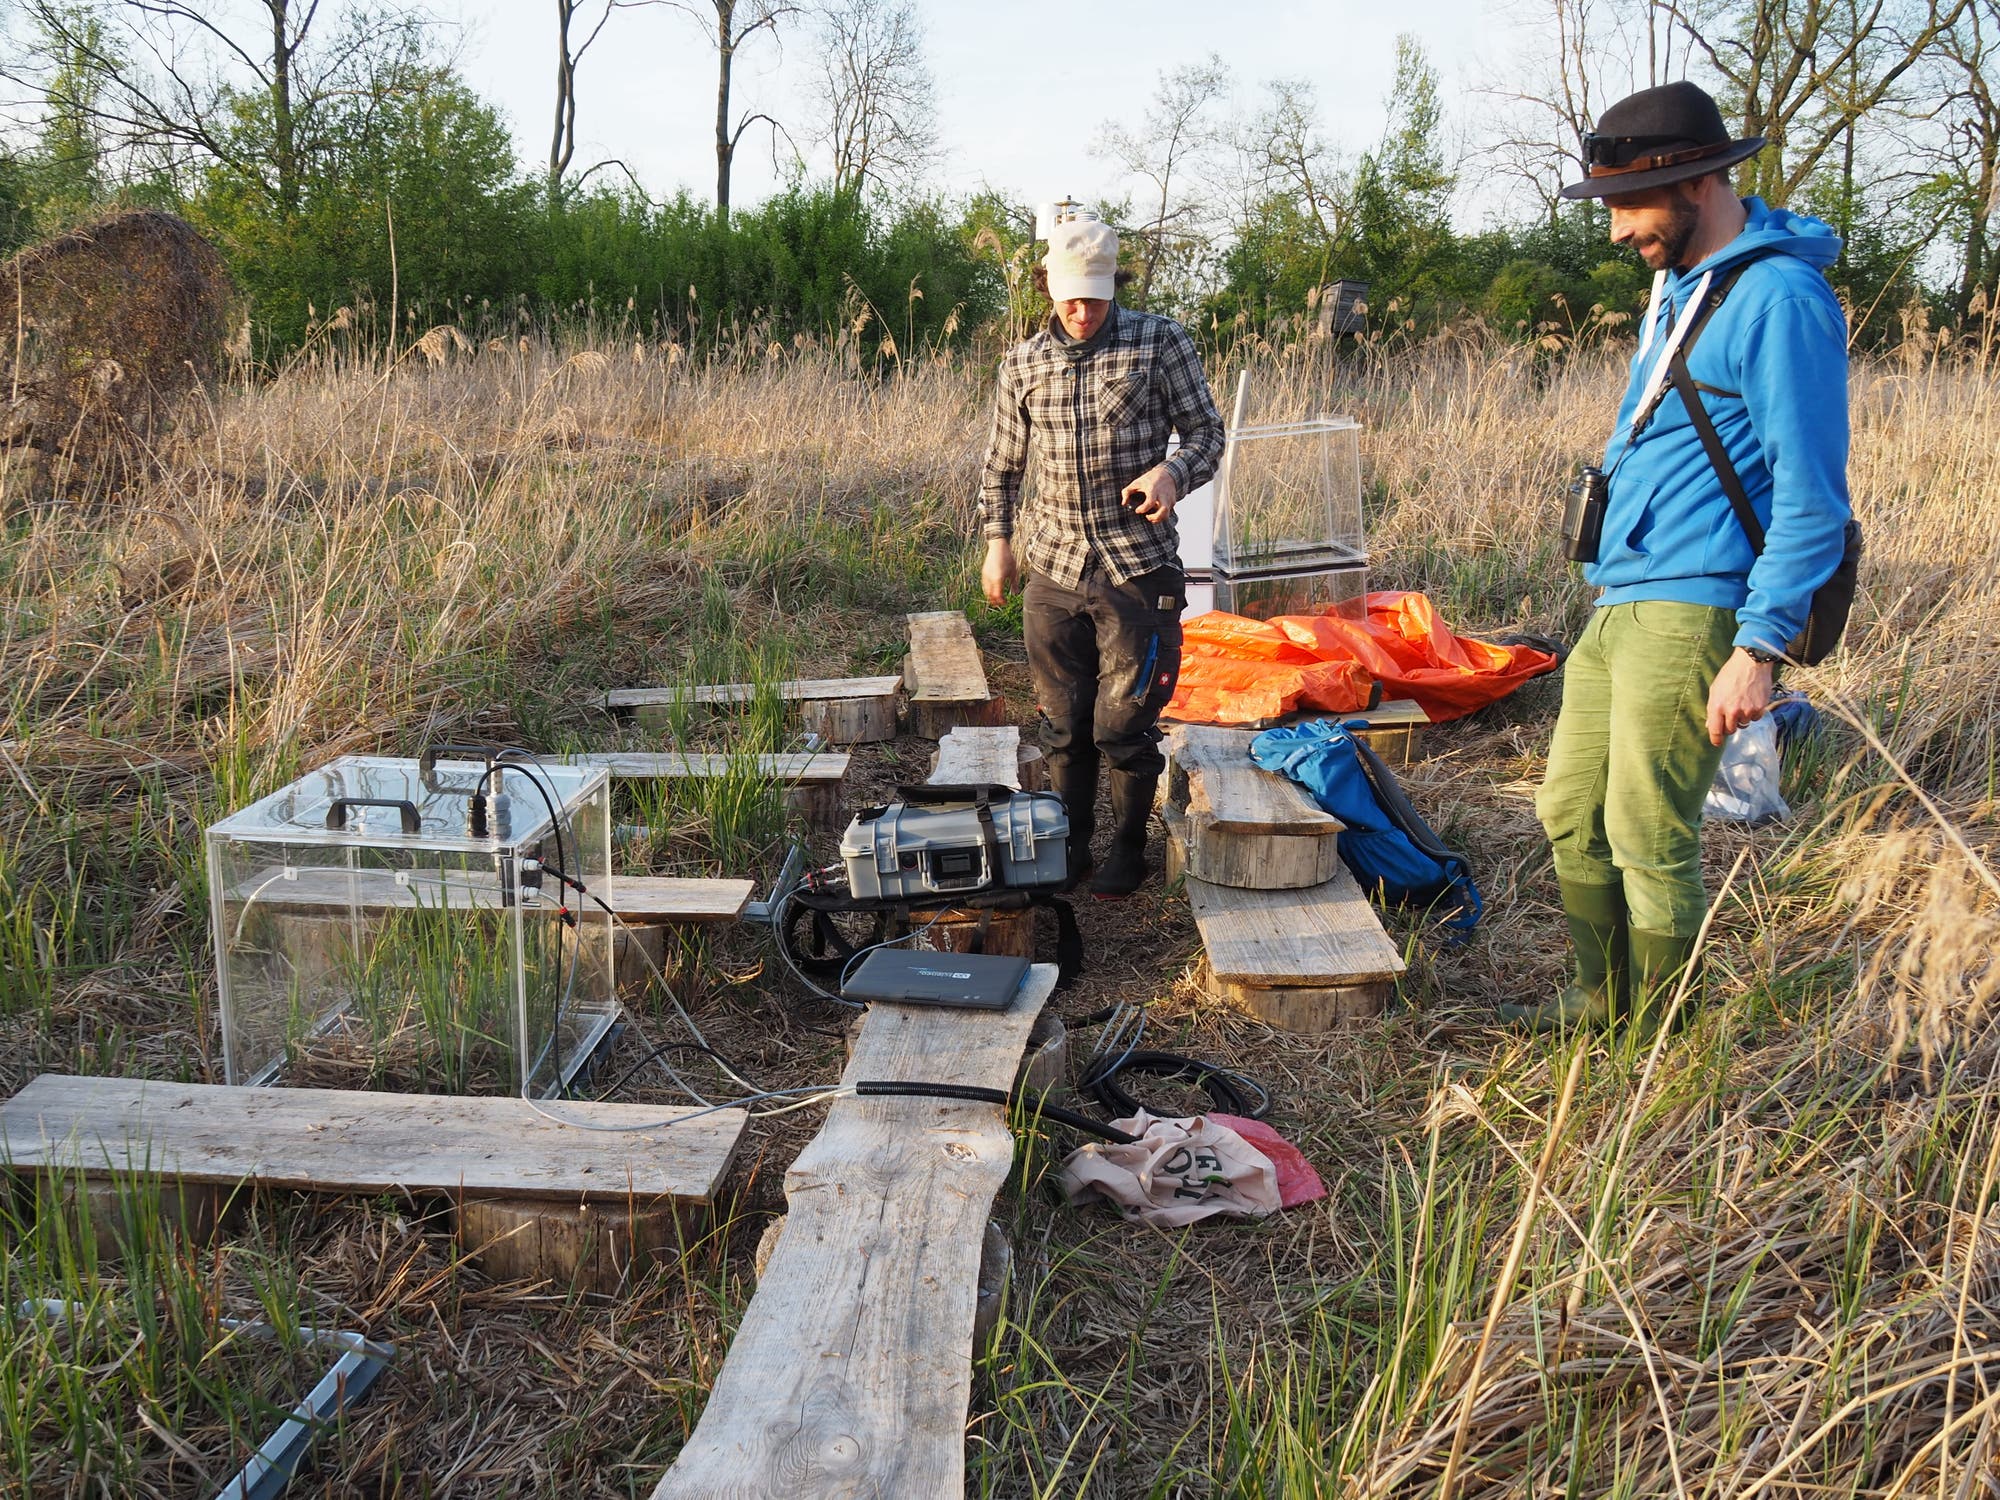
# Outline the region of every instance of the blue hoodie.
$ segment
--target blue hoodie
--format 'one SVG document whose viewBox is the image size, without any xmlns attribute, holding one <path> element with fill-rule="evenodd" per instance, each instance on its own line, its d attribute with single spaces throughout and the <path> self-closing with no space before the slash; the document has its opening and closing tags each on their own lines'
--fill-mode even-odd
<svg viewBox="0 0 2000 1500">
<path fill-rule="evenodd" d="M 1670 271 L 1650 346 L 1635 356 L 1604 466 L 1611 477 L 1598 562 L 1586 568 L 1585 579 L 1603 589 L 1599 605 L 1665 599 L 1736 610 L 1736 645 L 1782 650 L 1804 623 L 1812 594 L 1830 575 L 1842 555 L 1844 526 L 1850 514 L 1846 474 L 1849 434 L 1845 319 L 1822 270 L 1840 254 L 1841 241 L 1822 221 L 1769 208 L 1755 197 L 1744 200 L 1749 217 L 1740 235 L 1688 271 Z M 1704 272 L 1720 278 L 1745 260 L 1753 261 L 1705 325 L 1688 359 L 1706 407 L 1767 535 L 1762 556 L 1754 554 L 1677 391 L 1669 385 L 1651 420 L 1626 449 L 1627 431 L 1654 364 Z"/>
</svg>

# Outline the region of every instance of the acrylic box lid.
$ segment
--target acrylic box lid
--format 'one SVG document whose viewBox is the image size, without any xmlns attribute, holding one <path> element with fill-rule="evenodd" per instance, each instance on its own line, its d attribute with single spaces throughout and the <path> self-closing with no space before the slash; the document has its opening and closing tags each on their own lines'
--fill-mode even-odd
<svg viewBox="0 0 2000 1500">
<path fill-rule="evenodd" d="M 477 760 L 438 760 L 427 779 L 414 758 L 345 755 L 209 827 L 208 837 L 262 842 L 490 852 L 536 841 L 549 831 L 552 816 L 530 777 L 537 778 L 563 813 L 588 799 L 609 780 L 605 768 L 511 762 L 500 765 L 500 790 L 506 799 L 504 827 L 489 816 L 487 835 L 475 838 L 468 829 L 469 796 L 482 785 L 486 768 Z M 335 802 L 345 799 L 371 804 L 344 807 L 330 827 Z"/>
</svg>

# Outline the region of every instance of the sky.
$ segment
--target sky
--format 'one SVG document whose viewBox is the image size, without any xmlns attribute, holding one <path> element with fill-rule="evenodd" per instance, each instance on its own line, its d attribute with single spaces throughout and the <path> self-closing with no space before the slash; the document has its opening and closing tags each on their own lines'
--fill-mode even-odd
<svg viewBox="0 0 2000 1500">
<path fill-rule="evenodd" d="M 1450 127 L 1465 132 L 1483 107 L 1475 91 L 1501 74 L 1525 39 L 1519 20 L 1495 19 L 1495 6 L 1467 0 L 1418 0 L 1402 6 L 1304 0 L 917 0 L 937 91 L 944 160 L 937 185 L 956 194 L 993 186 L 1016 202 L 1116 199 L 1125 192 L 1116 166 L 1090 152 L 1102 122 L 1112 118 L 1135 126 L 1143 119 L 1163 72 L 1218 52 L 1233 71 L 1236 104 L 1253 108 L 1264 80 L 1285 75 L 1314 83 L 1328 135 L 1349 157 L 1369 148 L 1380 135 L 1399 31 L 1416 34 L 1440 74 Z M 715 56 L 700 25 L 688 14 L 659 4 L 618 10 L 580 65 L 577 170 L 609 156 L 622 159 L 656 198 L 683 186 L 702 198 L 713 193 Z M 528 164 L 546 161 L 553 106 L 554 8 L 551 0 L 446 0 L 441 13 L 459 25 L 459 61 L 468 82 L 504 111 Z M 795 25 L 780 47 L 762 33 L 737 56 L 734 103 L 791 122 L 804 120 L 813 46 L 807 29 Z M 767 130 L 754 126 L 738 151 L 732 201 L 752 203 L 780 185 Z"/>
</svg>

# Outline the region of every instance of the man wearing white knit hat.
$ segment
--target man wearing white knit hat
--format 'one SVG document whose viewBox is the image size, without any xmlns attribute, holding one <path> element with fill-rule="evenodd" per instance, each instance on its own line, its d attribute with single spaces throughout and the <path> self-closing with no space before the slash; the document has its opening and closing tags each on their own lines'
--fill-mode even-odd
<svg viewBox="0 0 2000 1500">
<path fill-rule="evenodd" d="M 1070 816 L 1070 874 L 1078 880 L 1091 870 L 1099 761 L 1108 761 L 1114 830 L 1111 848 L 1090 884 L 1098 897 L 1127 896 L 1144 881 L 1147 829 L 1162 768 L 1157 720 L 1177 684 L 1185 587 L 1173 514 L 1179 498 L 1210 479 L 1223 448 L 1224 427 L 1190 336 L 1172 319 L 1118 307 L 1118 235 L 1092 215 L 1077 214 L 1056 224 L 1036 280 L 1055 304 L 1048 325 L 1014 348 L 1000 364 L 995 416 L 980 492 L 986 551 L 981 579 L 987 601 L 997 607 L 1025 569 L 1024 634 L 1033 681 L 1045 722 L 1043 739 L 1052 781 Z M 1024 475 L 1034 476 L 1030 502 L 1020 505 Z M 1168 435 L 1176 430 L 1182 446 L 1168 459 Z M 1018 560 L 1014 542 L 1018 507 L 1022 534 Z"/>
</svg>

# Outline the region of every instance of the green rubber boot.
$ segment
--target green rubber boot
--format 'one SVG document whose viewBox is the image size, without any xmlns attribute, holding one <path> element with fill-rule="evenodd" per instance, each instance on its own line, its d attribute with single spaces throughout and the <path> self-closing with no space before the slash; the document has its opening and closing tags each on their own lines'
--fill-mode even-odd
<svg viewBox="0 0 2000 1500">
<path fill-rule="evenodd" d="M 1571 981 L 1556 998 L 1538 1005 L 1501 1004 L 1497 1010 L 1504 1023 L 1525 1025 L 1535 1032 L 1551 1032 L 1581 1026 L 1603 1026 L 1624 1015 L 1629 1001 L 1629 952 L 1625 904 L 1622 886 L 1560 882 L 1560 893 L 1574 949 L 1574 972 Z"/>
<path fill-rule="evenodd" d="M 1629 935 L 1633 993 L 1632 1014 L 1635 1027 L 1648 1036 L 1665 1018 L 1691 962 L 1695 964 L 1695 973 L 1675 1021 L 1676 1029 L 1685 1026 L 1699 1008 L 1703 996 L 1699 968 L 1694 953 L 1697 936 L 1655 933 L 1633 928 Z"/>
</svg>

